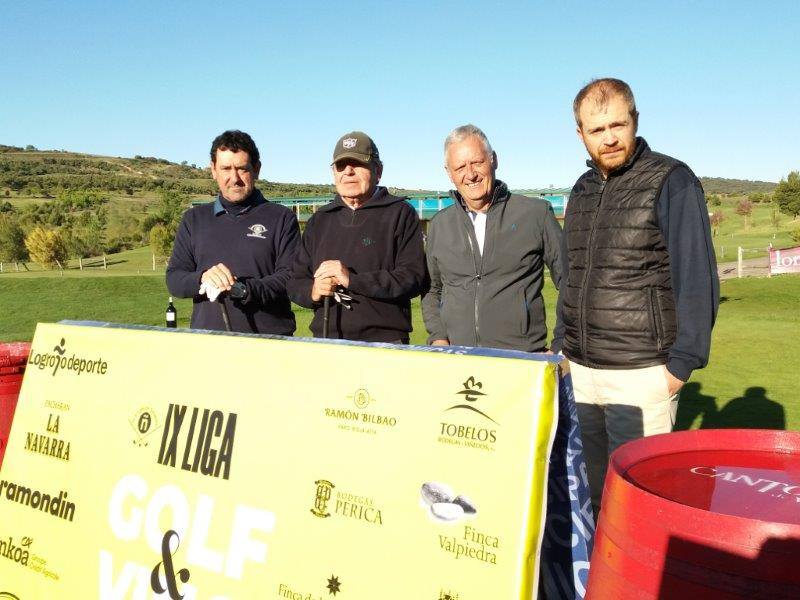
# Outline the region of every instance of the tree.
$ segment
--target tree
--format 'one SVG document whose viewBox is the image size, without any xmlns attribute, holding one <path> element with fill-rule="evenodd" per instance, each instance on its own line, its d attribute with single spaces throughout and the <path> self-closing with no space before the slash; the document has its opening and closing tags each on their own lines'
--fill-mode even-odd
<svg viewBox="0 0 800 600">
<path fill-rule="evenodd" d="M 74 190 L 61 190 L 57 195 L 56 200 L 60 208 L 67 212 L 91 209 L 96 209 L 107 203 L 108 199 L 98 192 L 93 192 Z"/>
<path fill-rule="evenodd" d="M 61 268 L 68 255 L 67 247 L 61 234 L 56 229 L 47 229 L 38 225 L 30 232 L 25 240 L 25 245 L 29 253 L 32 260 L 46 268 L 52 268 L 57 265 Z"/>
<path fill-rule="evenodd" d="M 770 199 L 767 194 L 759 192 L 755 192 L 748 195 L 748 200 L 754 203 L 761 203 L 766 202 Z"/>
<path fill-rule="evenodd" d="M 146 217 L 142 224 L 142 230 L 143 234 L 148 235 L 152 228 L 156 225 L 162 225 L 174 236 L 180 223 L 184 210 L 184 206 L 187 202 L 187 198 L 183 195 L 175 191 L 162 189 L 159 194 L 160 198 L 157 210 Z"/>
<path fill-rule="evenodd" d="M 776 206 L 773 206 L 771 213 L 771 222 L 775 230 L 778 230 L 780 223 L 780 212 Z"/>
<path fill-rule="evenodd" d="M 86 225 L 74 224 L 70 227 L 64 230 L 63 239 L 68 251 L 69 256 L 77 258 L 96 256 L 103 254 L 106 250 L 105 243 L 105 232 L 95 221 Z"/>
<path fill-rule="evenodd" d="M 25 243 L 25 238 L 23 230 L 15 220 L 8 217 L 2 217 L 0 220 L 0 261 L 9 262 L 24 262 L 28 260 L 28 252 Z"/>
<path fill-rule="evenodd" d="M 720 226 L 725 217 L 723 211 L 716 211 L 710 216 L 710 221 L 712 228 L 712 232 L 714 236 L 718 235 L 719 229 Z"/>
<path fill-rule="evenodd" d="M 167 229 L 164 225 L 157 224 L 151 228 L 149 236 L 152 252 L 157 256 L 166 258 L 171 254 L 174 241 L 174 233 Z"/>
<path fill-rule="evenodd" d="M 745 199 L 741 199 L 737 205 L 735 209 L 736 213 L 744 217 L 744 227 L 747 231 L 749 227 L 748 218 L 752 213 L 753 207 L 753 203 L 749 200 Z"/>
<path fill-rule="evenodd" d="M 707 203 L 713 206 L 720 206 L 722 203 L 721 199 L 719 195 L 711 195 L 707 196 Z"/>
<path fill-rule="evenodd" d="M 88 217 L 83 230 L 82 235 L 86 248 L 87 252 L 90 256 L 97 256 L 106 252 L 106 242 L 107 212 L 105 207 L 101 207 Z"/>
<path fill-rule="evenodd" d="M 781 180 L 773 194 L 773 200 L 778 206 L 781 211 L 795 218 L 800 214 L 800 172 L 794 171 L 789 173 L 786 179 Z"/>
</svg>

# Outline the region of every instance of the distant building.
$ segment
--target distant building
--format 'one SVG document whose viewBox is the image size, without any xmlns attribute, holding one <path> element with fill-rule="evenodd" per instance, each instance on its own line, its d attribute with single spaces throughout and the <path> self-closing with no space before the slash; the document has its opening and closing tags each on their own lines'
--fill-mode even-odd
<svg viewBox="0 0 800 600">
<path fill-rule="evenodd" d="M 439 192 L 432 194 L 410 195 L 407 200 L 417 212 L 424 225 L 439 211 L 451 205 L 453 201 L 447 192 Z M 294 198 L 282 197 L 270 197 L 269 200 L 283 205 L 293 210 L 302 224 L 321 206 L 331 201 L 333 196 Z M 539 196 L 550 202 L 558 219 L 563 219 L 571 188 L 558 188 L 551 187 L 540 189 L 511 190 L 515 193 L 527 196 Z M 206 203 L 214 200 L 196 200 L 192 202 L 192 206 Z"/>
<path fill-rule="evenodd" d="M 410 196 L 408 200 L 418 213 L 421 220 L 426 221 L 430 220 L 438 211 L 451 205 L 453 201 L 447 193 L 443 192 L 436 195 L 430 195 Z M 557 219 L 562 219 L 568 200 L 571 188 L 558 188 L 551 187 L 542 189 L 511 190 L 514 193 L 529 196 L 538 196 L 542 197 L 552 204 Z"/>
<path fill-rule="evenodd" d="M 539 189 L 513 190 L 517 193 L 528 196 L 540 196 L 550 202 L 553 207 L 556 217 L 562 220 L 566 208 L 571 190 L 571 188 L 556 188 L 552 187 Z"/>
</svg>

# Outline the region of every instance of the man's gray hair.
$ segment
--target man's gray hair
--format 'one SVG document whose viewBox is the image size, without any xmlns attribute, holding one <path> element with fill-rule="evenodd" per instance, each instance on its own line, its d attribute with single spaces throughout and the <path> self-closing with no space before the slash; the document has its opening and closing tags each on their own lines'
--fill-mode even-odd
<svg viewBox="0 0 800 600">
<path fill-rule="evenodd" d="M 454 128 L 445 139 L 444 146 L 445 158 L 448 150 L 451 144 L 460 142 L 470 137 L 475 136 L 481 140 L 488 155 L 494 153 L 490 143 L 484 132 L 479 128 L 471 123 Z"/>
</svg>

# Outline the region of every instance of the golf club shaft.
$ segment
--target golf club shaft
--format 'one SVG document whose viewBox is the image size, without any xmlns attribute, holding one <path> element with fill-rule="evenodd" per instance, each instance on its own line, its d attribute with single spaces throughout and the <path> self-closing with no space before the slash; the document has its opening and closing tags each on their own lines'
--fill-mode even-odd
<svg viewBox="0 0 800 600">
<path fill-rule="evenodd" d="M 219 303 L 222 316 L 226 330 L 226 331 L 230 332 L 232 331 L 230 323 L 229 316 L 226 303 L 224 296 L 220 295 L 219 299 Z"/>
<path fill-rule="evenodd" d="M 330 296 L 325 296 L 323 300 L 323 317 L 322 338 L 328 338 L 329 321 L 330 307 Z"/>
</svg>

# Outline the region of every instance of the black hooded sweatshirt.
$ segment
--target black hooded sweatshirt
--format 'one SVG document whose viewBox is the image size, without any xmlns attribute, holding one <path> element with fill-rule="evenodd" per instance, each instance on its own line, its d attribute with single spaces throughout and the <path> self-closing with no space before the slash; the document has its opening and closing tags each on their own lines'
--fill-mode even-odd
<svg viewBox="0 0 800 600">
<path fill-rule="evenodd" d="M 422 293 L 426 280 L 426 270 L 421 229 L 417 213 L 404 199 L 390 195 L 385 187 L 377 187 L 371 198 L 353 211 L 339 196 L 316 212 L 307 223 L 287 287 L 290 297 L 296 304 L 316 310 L 310 327 L 315 337 L 321 337 L 323 317 L 322 304 L 313 302 L 311 296 L 314 272 L 325 260 L 339 260 L 348 268 L 350 281 L 346 293 L 352 297 L 349 310 L 332 299 L 329 321 L 329 338 L 375 342 L 407 342 L 412 328 L 410 300 Z"/>
</svg>

